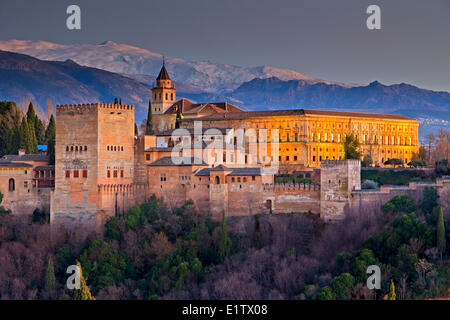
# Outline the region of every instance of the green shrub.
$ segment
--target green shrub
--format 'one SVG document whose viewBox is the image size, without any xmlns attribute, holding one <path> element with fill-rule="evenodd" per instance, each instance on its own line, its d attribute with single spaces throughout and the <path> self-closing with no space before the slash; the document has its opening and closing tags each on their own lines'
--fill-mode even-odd
<svg viewBox="0 0 450 320">
<path fill-rule="evenodd" d="M 365 180 L 361 185 L 361 189 L 377 189 L 378 187 L 378 183 L 376 181 L 370 180 Z"/>
</svg>

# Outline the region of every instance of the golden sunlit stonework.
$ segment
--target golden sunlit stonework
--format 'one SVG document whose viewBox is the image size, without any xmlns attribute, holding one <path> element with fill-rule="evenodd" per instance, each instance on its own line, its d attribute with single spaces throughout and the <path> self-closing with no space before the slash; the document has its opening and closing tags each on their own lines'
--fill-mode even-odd
<svg viewBox="0 0 450 320">
<path fill-rule="evenodd" d="M 361 190 L 360 172 L 361 160 L 343 160 L 342 143 L 346 135 L 355 134 L 360 142 L 364 156 L 375 166 L 383 166 L 384 161 L 395 157 L 408 163 L 419 147 L 418 121 L 397 115 L 299 109 L 295 110 L 261 111 L 247 112 L 229 103 L 194 103 L 186 99 L 175 101 L 176 90 L 164 65 L 153 89 L 152 103 L 154 135 L 134 136 L 134 106 L 118 104 L 57 105 L 56 110 L 56 163 L 54 167 L 24 154 L 0 161 L 0 183 L 7 191 L 3 203 L 19 214 L 31 214 L 34 207 L 49 212 L 52 225 L 73 225 L 101 229 L 108 217 L 125 213 L 134 205 L 144 203 L 152 194 L 162 198 L 171 207 L 181 206 L 190 199 L 199 211 L 210 213 L 219 220 L 224 212 L 227 216 L 263 213 L 308 212 L 320 215 L 324 220 L 341 219 L 347 214 L 356 214 L 361 207 L 386 202 L 394 195 L 406 191 L 413 195 L 420 195 L 425 185 L 412 183 L 404 188 L 385 187 L 369 192 Z M 311 176 L 311 182 L 299 184 L 283 184 L 276 181 L 276 174 L 294 172 Z M 242 145 L 226 138 L 231 129 L 255 130 L 256 136 L 245 137 Z M 450 187 L 450 179 L 438 179 L 433 185 L 441 194 Z M 249 151 L 264 148 L 268 152 L 255 155 Z M 225 145 L 210 147 L 219 138 L 224 140 Z M 200 135 L 195 132 L 201 124 Z M 15 191 L 25 185 L 28 189 Z M 184 115 L 177 120 L 177 114 Z M 177 121 L 179 129 L 174 129 Z"/>
</svg>

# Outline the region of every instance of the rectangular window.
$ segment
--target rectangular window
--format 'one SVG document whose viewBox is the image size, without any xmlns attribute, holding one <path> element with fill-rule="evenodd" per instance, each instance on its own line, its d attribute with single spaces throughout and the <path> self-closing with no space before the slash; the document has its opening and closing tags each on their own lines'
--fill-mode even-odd
<svg viewBox="0 0 450 320">
<path fill-rule="evenodd" d="M 297 156 L 294 156 L 294 161 L 297 161 Z"/>
<path fill-rule="evenodd" d="M 123 178 L 124 178 L 124 170 L 121 170 L 120 173 L 120 177 Z"/>
<path fill-rule="evenodd" d="M 313 156 L 312 159 L 313 162 L 317 161 L 316 160 L 316 156 Z"/>
<path fill-rule="evenodd" d="M 110 170 L 107 170 L 107 178 L 110 178 L 111 177 L 111 173 Z"/>
<path fill-rule="evenodd" d="M 83 178 L 87 178 L 87 170 L 83 170 L 82 174 L 83 176 Z"/>
<path fill-rule="evenodd" d="M 117 170 L 114 170 L 113 173 L 113 177 L 116 178 L 118 177 L 118 173 Z"/>
<path fill-rule="evenodd" d="M 296 143 L 298 140 L 298 133 L 295 133 L 294 138 Z"/>
<path fill-rule="evenodd" d="M 149 161 L 150 159 L 150 154 L 146 154 L 146 160 Z"/>
<path fill-rule="evenodd" d="M 66 178 L 70 178 L 70 171 L 68 170 L 65 171 L 65 176 Z"/>
<path fill-rule="evenodd" d="M 78 178 L 79 176 L 79 171 L 78 170 L 74 170 L 73 175 L 74 178 Z"/>
</svg>

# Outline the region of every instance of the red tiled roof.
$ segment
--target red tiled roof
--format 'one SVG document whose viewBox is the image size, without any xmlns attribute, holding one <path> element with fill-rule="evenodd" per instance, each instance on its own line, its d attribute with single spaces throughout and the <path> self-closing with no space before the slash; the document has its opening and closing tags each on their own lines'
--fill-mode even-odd
<svg viewBox="0 0 450 320">
<path fill-rule="evenodd" d="M 243 113 L 243 110 L 231 104 L 226 102 L 220 103 L 203 103 L 197 104 L 192 102 L 187 99 L 181 99 L 173 104 L 173 105 L 166 110 L 165 114 L 176 114 L 179 106 L 183 114 L 188 114 L 209 113 L 213 114 L 216 113 L 225 113 L 232 112 Z"/>
<path fill-rule="evenodd" d="M 276 110 L 264 111 L 242 112 L 238 112 L 218 113 L 205 116 L 196 120 L 227 120 L 244 119 L 262 117 L 298 116 L 330 116 L 364 118 L 390 119 L 395 120 L 403 120 L 416 121 L 415 119 L 400 115 L 354 112 L 338 111 L 316 110 L 298 109 L 294 109 L 290 110 Z M 182 119 L 182 121 L 188 121 L 192 119 Z"/>
</svg>

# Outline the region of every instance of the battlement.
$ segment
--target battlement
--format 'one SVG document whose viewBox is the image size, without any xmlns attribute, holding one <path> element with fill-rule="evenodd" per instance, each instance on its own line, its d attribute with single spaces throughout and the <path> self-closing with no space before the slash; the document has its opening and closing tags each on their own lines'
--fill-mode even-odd
<svg viewBox="0 0 450 320">
<path fill-rule="evenodd" d="M 137 184 L 133 183 L 131 184 L 102 184 L 98 185 L 98 191 L 104 193 L 129 192 L 133 192 L 144 191 L 148 188 L 148 184 Z"/>
<path fill-rule="evenodd" d="M 339 166 L 344 166 L 349 165 L 360 166 L 360 160 L 356 160 L 350 159 L 348 160 L 322 160 L 321 163 L 321 168 L 327 168 Z"/>
<path fill-rule="evenodd" d="M 320 184 L 310 183 L 298 183 L 300 184 L 294 183 L 277 183 L 275 184 L 263 184 L 263 190 L 266 191 L 294 191 L 303 192 L 316 191 L 320 191 Z"/>
<path fill-rule="evenodd" d="M 85 113 L 98 112 L 102 110 L 106 110 L 129 111 L 133 111 L 135 107 L 132 105 L 111 104 L 97 103 L 91 104 L 80 104 L 58 105 L 56 107 L 56 114 L 79 113 Z"/>
</svg>

